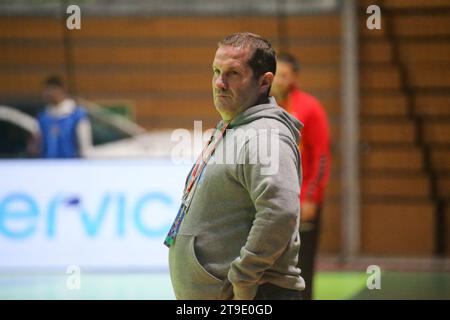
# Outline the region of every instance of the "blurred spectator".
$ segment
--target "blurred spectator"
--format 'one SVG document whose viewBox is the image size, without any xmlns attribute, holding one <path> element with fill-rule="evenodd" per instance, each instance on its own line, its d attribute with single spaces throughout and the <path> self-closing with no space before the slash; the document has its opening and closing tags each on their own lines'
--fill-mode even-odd
<svg viewBox="0 0 450 320">
<path fill-rule="evenodd" d="M 276 102 L 304 124 L 301 134 L 300 147 L 302 159 L 303 180 L 301 190 L 301 222 L 300 227 L 301 247 L 298 265 L 301 269 L 306 285 L 304 293 L 304 300 L 312 300 L 314 265 L 317 248 L 321 213 L 325 188 L 328 181 L 330 157 L 330 136 L 326 113 L 318 100 L 312 96 L 300 90 L 298 86 L 298 78 L 299 64 L 295 57 L 289 54 L 283 53 L 277 56 L 277 70 L 272 88 L 272 94 L 276 97 Z"/>
<path fill-rule="evenodd" d="M 40 156 L 44 158 L 69 158 L 86 157 L 92 146 L 92 136 L 91 125 L 86 111 L 83 107 L 78 105 L 73 99 L 69 97 L 61 77 L 51 76 L 46 79 L 44 83 L 43 97 L 47 105 L 45 110 L 38 115 L 40 135 L 37 140 L 38 142 L 34 149 L 39 151 Z"/>
</svg>

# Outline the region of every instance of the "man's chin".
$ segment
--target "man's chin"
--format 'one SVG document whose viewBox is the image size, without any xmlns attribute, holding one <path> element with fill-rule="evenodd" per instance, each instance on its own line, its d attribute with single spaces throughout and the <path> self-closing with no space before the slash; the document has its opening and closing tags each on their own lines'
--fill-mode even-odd
<svg viewBox="0 0 450 320">
<path fill-rule="evenodd" d="M 223 105 L 219 103 L 215 103 L 215 105 L 216 109 L 221 116 L 223 120 L 227 121 L 228 120 L 232 118 L 233 111 L 227 106 Z"/>
<path fill-rule="evenodd" d="M 228 108 L 220 103 L 217 103 L 216 101 L 215 106 L 216 110 L 220 113 L 227 112 Z"/>
</svg>

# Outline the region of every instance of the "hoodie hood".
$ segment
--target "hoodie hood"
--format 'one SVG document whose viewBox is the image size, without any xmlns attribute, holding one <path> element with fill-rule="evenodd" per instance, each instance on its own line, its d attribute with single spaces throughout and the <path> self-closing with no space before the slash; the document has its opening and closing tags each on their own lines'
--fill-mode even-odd
<svg viewBox="0 0 450 320">
<path fill-rule="evenodd" d="M 230 122 L 229 127 L 231 129 L 233 129 L 259 119 L 263 118 L 267 118 L 276 120 L 284 124 L 290 131 L 298 144 L 300 136 L 300 131 L 303 127 L 303 124 L 298 120 L 283 109 L 282 107 L 278 106 L 276 101 L 274 97 L 269 97 L 269 102 L 265 104 L 256 105 L 248 108 L 239 114 Z"/>
</svg>

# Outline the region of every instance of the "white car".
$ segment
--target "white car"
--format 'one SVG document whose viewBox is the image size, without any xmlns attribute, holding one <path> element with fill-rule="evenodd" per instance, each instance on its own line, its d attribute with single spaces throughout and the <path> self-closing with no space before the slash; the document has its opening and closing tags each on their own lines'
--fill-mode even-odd
<svg viewBox="0 0 450 320">
<path fill-rule="evenodd" d="M 182 139 L 176 140 L 172 139 L 173 130 L 161 130 L 149 132 L 135 123 L 123 116 L 112 113 L 90 103 L 88 106 L 83 103 L 88 113 L 92 125 L 93 141 L 94 146 L 92 150 L 89 154 L 88 158 L 169 158 L 173 156 L 172 151 L 176 148 L 178 150 L 183 149 L 183 159 L 190 159 L 193 154 L 189 139 Z M 39 131 L 38 121 L 35 117 L 16 108 L 10 106 L 0 105 L 0 158 L 29 158 L 32 156 L 27 152 L 27 147 L 32 136 Z"/>
</svg>

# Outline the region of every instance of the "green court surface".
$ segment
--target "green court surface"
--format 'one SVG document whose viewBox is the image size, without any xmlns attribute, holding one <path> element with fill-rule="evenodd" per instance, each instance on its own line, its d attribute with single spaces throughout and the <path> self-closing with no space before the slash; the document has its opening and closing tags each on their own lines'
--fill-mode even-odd
<svg viewBox="0 0 450 320">
<path fill-rule="evenodd" d="M 145 273 L 141 272 L 129 273 L 122 272 L 118 273 L 85 273 L 81 275 L 80 288 L 76 290 L 70 290 L 67 285 L 69 275 L 64 274 L 46 273 L 1 272 L 0 277 L 0 299 L 112 299 L 124 300 L 131 299 L 155 299 L 159 300 L 174 299 L 169 275 L 165 273 Z M 366 283 L 368 275 L 363 272 L 319 272 L 315 279 L 315 299 L 335 300 L 358 299 L 450 299 L 450 273 L 409 272 L 384 272 L 381 278 L 381 289 L 367 290 Z"/>
</svg>

